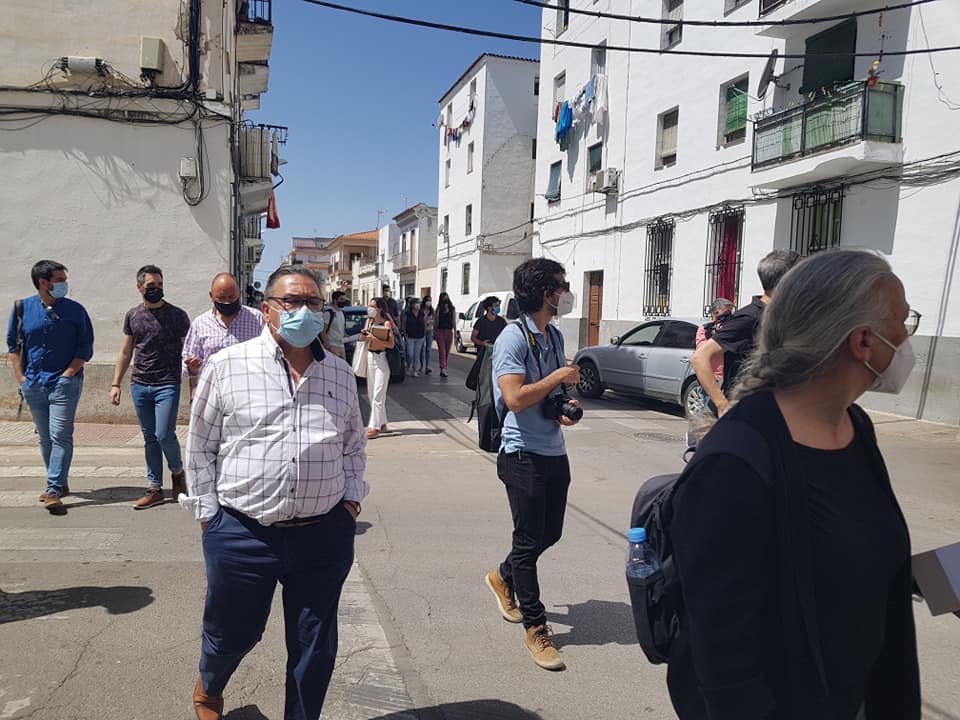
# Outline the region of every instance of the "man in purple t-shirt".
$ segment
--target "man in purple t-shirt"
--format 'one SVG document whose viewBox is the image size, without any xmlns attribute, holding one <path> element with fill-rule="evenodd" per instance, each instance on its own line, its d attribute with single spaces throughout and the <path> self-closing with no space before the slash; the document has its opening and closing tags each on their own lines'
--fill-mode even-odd
<svg viewBox="0 0 960 720">
<path fill-rule="evenodd" d="M 181 354 L 190 323 L 187 313 L 163 300 L 163 277 L 161 269 L 153 265 L 145 265 L 137 272 L 137 288 L 144 302 L 127 311 L 124 322 L 124 341 L 118 356 L 110 396 L 112 404 L 119 405 L 122 379 L 133 358 L 131 395 L 145 441 L 148 488 L 144 496 L 134 503 L 134 509 L 147 509 L 164 501 L 162 486 L 163 460 L 165 455 L 172 480 L 172 498 L 186 491 L 186 481 L 176 429 L 181 387 Z"/>
</svg>

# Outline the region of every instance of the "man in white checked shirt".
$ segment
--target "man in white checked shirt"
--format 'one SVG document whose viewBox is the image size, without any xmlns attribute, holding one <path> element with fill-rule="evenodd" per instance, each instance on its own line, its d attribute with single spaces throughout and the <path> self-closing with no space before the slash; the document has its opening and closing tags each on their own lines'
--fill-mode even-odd
<svg viewBox="0 0 960 720">
<path fill-rule="evenodd" d="M 209 295 L 214 307 L 193 319 L 185 339 L 182 354 L 184 374 L 188 375 L 191 397 L 193 397 L 200 373 L 207 359 L 223 348 L 252 339 L 260 335 L 264 325 L 263 315 L 259 310 L 245 306 L 240 301 L 240 290 L 235 278 L 229 273 L 219 273 L 213 280 Z"/>
<path fill-rule="evenodd" d="M 223 689 L 246 653 L 259 641 L 268 618 L 276 583 L 282 583 L 287 649 L 285 720 L 318 720 L 337 652 L 337 610 L 341 589 L 352 564 L 356 518 L 369 488 L 364 478 L 366 441 L 353 372 L 344 361 L 324 351 L 317 337 L 322 326 L 323 301 L 314 274 L 301 266 L 285 266 L 275 271 L 268 281 L 263 311 L 267 324 L 259 338 L 226 348 L 208 360 L 200 376 L 193 403 L 187 448 L 189 495 L 179 500 L 201 522 L 208 586 L 204 613 L 200 673 L 193 697 L 198 720 L 216 720 L 223 716 Z"/>
</svg>

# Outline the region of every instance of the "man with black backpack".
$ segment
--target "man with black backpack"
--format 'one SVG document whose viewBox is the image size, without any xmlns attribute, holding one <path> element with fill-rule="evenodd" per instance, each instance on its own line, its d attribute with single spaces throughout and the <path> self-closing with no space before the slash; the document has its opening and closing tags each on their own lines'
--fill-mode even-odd
<svg viewBox="0 0 960 720">
<path fill-rule="evenodd" d="M 56 261 L 43 260 L 36 263 L 31 270 L 31 278 L 37 294 L 15 302 L 8 326 L 7 343 L 16 379 L 22 396 L 29 406 L 35 425 L 47 474 L 46 490 L 38 498 L 51 513 L 63 512 L 62 498 L 69 493 L 68 476 L 72 459 L 74 418 L 83 386 L 83 367 L 93 356 L 94 334 L 90 318 L 82 305 L 66 297 L 68 291 L 67 268 Z"/>
<path fill-rule="evenodd" d="M 562 334 L 549 321 L 572 310 L 573 302 L 562 264 L 545 258 L 535 258 L 522 263 L 514 272 L 513 289 L 522 314 L 519 322 L 506 326 L 494 345 L 492 368 L 495 408 L 502 421 L 500 450 L 497 461 L 498 475 L 505 486 L 513 519 L 512 549 L 504 561 L 486 575 L 485 582 L 496 597 L 499 611 L 508 622 L 523 623 L 525 630 L 524 644 L 538 666 L 555 671 L 566 667 L 550 636 L 537 576 L 537 558 L 561 538 L 570 476 L 562 429 L 576 424 L 582 414 L 577 402 L 569 399 L 564 388 L 579 381 L 579 367 L 566 364 Z"/>
</svg>

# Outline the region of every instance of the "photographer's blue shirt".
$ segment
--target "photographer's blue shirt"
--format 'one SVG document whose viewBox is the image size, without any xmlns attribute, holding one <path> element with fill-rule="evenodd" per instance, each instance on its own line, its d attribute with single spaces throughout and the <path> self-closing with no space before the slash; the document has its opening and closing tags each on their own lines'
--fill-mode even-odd
<svg viewBox="0 0 960 720">
<path fill-rule="evenodd" d="M 512 322 L 501 332 L 493 347 L 492 371 L 495 408 L 502 418 L 501 451 L 507 453 L 522 450 L 541 455 L 557 456 L 566 454 L 561 426 L 557 421 L 546 418 L 543 414 L 541 402 L 518 413 L 507 410 L 499 386 L 498 378 L 504 375 L 522 374 L 526 376 L 525 384 L 535 383 L 565 364 L 562 333 L 555 327 L 547 327 L 549 337 L 545 337 L 538 329 L 530 316 L 525 314 L 521 319 L 533 334 L 540 351 L 540 360 L 539 364 L 523 328 Z"/>
<path fill-rule="evenodd" d="M 38 294 L 24 299 L 23 326 L 25 340 L 26 364 L 25 375 L 28 386 L 54 384 L 74 359 L 79 358 L 89 362 L 93 355 L 94 332 L 89 316 L 82 305 L 68 298 L 58 299 L 50 309 L 45 307 Z M 7 339 L 8 353 L 17 350 L 17 324 L 16 309 L 14 305 L 8 325 Z"/>
</svg>

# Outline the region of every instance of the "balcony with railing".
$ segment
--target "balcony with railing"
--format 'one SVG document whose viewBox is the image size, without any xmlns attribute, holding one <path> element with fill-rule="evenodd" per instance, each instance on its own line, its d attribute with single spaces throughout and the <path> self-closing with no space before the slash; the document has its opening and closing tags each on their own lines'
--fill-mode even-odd
<svg viewBox="0 0 960 720">
<path fill-rule="evenodd" d="M 273 33 L 272 14 L 272 0 L 238 0 L 237 5 L 236 46 L 237 62 L 242 63 L 265 63 L 269 60 L 272 44 Z"/>
<path fill-rule="evenodd" d="M 814 18 L 848 14 L 855 11 L 876 8 L 886 3 L 877 0 L 759 0 L 759 20 L 775 23 L 783 21 L 796 21 Z M 758 34 L 763 36 L 785 38 L 800 33 L 809 33 L 811 28 L 822 28 L 826 25 L 787 24 L 785 25 L 769 25 L 758 29 Z"/>
<path fill-rule="evenodd" d="M 241 210 L 243 215 L 256 215 L 266 211 L 270 195 L 274 187 L 273 176 L 279 176 L 279 147 L 287 142 L 288 129 L 282 126 L 245 124 L 239 126 L 237 134 L 238 168 L 240 179 L 240 192 Z M 274 138 L 276 138 L 277 151 L 274 153 Z"/>
<path fill-rule="evenodd" d="M 392 259 L 393 268 L 395 272 L 400 272 L 408 270 L 412 270 L 416 268 L 416 259 L 414 249 L 407 249 L 395 254 Z"/>
<path fill-rule="evenodd" d="M 867 170 L 873 165 L 901 163 L 903 157 L 901 132 L 904 86 L 897 83 L 878 83 L 871 87 L 865 82 L 853 82 L 838 88 L 826 95 L 776 113 L 757 118 L 754 123 L 752 165 L 755 187 L 774 188 L 815 181 L 859 170 Z"/>
<path fill-rule="evenodd" d="M 241 231 L 244 247 L 263 247 L 262 231 L 263 215 L 250 215 L 241 218 Z"/>
</svg>

